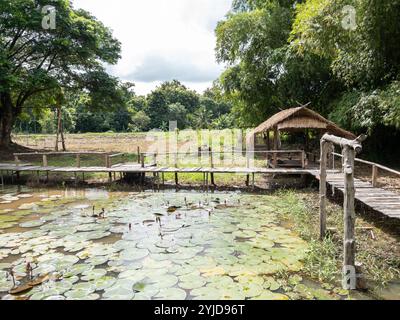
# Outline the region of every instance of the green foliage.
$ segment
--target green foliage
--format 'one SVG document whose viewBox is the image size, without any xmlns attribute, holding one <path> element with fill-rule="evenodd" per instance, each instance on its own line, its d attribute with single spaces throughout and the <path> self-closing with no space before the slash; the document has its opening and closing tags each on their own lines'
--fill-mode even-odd
<svg viewBox="0 0 400 320">
<path fill-rule="evenodd" d="M 129 131 L 136 132 L 142 132 L 148 130 L 151 122 L 150 116 L 149 118 L 144 111 L 138 111 L 132 118 L 132 124 L 130 124 Z"/>
<path fill-rule="evenodd" d="M 219 61 L 224 62 L 230 65 L 222 75 L 220 80 L 229 99 L 233 104 L 233 110 L 239 126 L 252 126 L 256 125 L 281 109 L 313 101 L 318 108 L 318 102 L 330 94 L 330 88 L 334 82 L 330 76 L 329 65 L 325 59 L 312 53 L 301 56 L 293 53 L 288 43 L 288 39 L 291 31 L 294 13 L 293 4 L 297 1 L 258 1 L 256 2 L 245 2 L 252 4 L 245 10 L 234 11 L 228 15 L 227 19 L 219 23 L 216 30 L 217 40 L 217 57 Z M 324 97 L 320 96 L 320 92 L 324 92 Z"/>
<path fill-rule="evenodd" d="M 75 10 L 69 0 L 55 0 L 50 3 L 56 8 L 57 21 L 56 30 L 47 30 L 42 27 L 43 14 L 41 10 L 49 2 L 42 0 L 20 0 L 18 1 L 1 1 L 0 6 L 0 98 L 0 136 L 2 145 L 7 146 L 10 141 L 10 133 L 16 118 L 21 114 L 24 104 L 34 99 L 39 94 L 50 91 L 55 95 L 62 88 L 70 88 L 76 90 L 84 90 L 88 92 L 93 104 L 98 105 L 99 101 L 114 102 L 119 98 L 115 88 L 117 81 L 105 72 L 103 63 L 115 64 L 119 60 L 120 48 L 120 43 L 112 37 L 111 30 L 106 27 L 94 17 L 84 10 Z"/>
<path fill-rule="evenodd" d="M 216 28 L 217 43 L 216 54 L 219 61 L 228 64 L 220 79 L 225 98 L 232 103 L 232 114 L 235 120 L 235 125 L 242 127 L 255 126 L 279 110 L 311 102 L 310 107 L 347 129 L 360 133 L 368 132 L 378 140 L 386 130 L 392 132 L 400 129 L 399 94 L 400 56 L 400 30 L 397 25 L 400 18 L 400 0 L 307 0 L 303 1 L 253 0 L 234 0 L 232 8 L 225 20 L 221 21 Z M 375 143 L 371 137 L 367 142 L 365 149 L 373 151 Z M 380 150 L 389 149 L 388 141 L 383 141 Z"/>
</svg>

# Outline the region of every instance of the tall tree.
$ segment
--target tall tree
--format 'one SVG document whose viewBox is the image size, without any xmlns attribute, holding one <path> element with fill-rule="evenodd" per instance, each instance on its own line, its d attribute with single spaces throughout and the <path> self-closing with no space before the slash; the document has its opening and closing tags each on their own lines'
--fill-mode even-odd
<svg viewBox="0 0 400 320">
<path fill-rule="evenodd" d="M 161 129 L 162 128 L 168 128 L 168 122 L 178 120 L 173 117 L 176 115 L 177 108 L 176 103 L 184 107 L 188 113 L 193 113 L 199 105 L 199 97 L 197 93 L 187 88 L 178 81 L 174 80 L 170 82 L 165 82 L 155 89 L 148 97 L 146 114 L 152 119 L 151 125 L 155 128 Z M 171 105 L 175 105 L 171 110 Z M 182 114 L 182 110 L 180 110 L 179 114 Z"/>
<path fill-rule="evenodd" d="M 233 112 L 238 120 L 238 126 L 253 126 L 281 109 L 311 102 L 318 107 L 321 98 L 318 93 L 324 90 L 327 96 L 335 86 L 331 81 L 329 65 L 324 58 L 312 53 L 302 56 L 297 55 L 292 52 L 288 39 L 292 29 L 292 25 L 295 14 L 295 5 L 300 1 L 290 0 L 236 0 L 232 11 L 228 14 L 227 19 L 219 23 L 216 30 L 217 40 L 217 57 L 219 61 L 227 63 L 228 67 L 221 77 L 221 82 L 228 96 L 233 103 Z"/>
<path fill-rule="evenodd" d="M 52 0 L 51 5 L 55 8 L 56 24 L 55 29 L 45 29 L 42 23 L 45 17 L 41 10 L 50 2 L 46 0 L 20 0 L 16 1 L 0 1 L 0 147 L 7 148 L 11 142 L 11 132 L 16 119 L 21 113 L 26 102 L 41 93 L 63 87 L 78 90 L 87 90 L 94 101 L 107 97 L 111 99 L 116 97 L 115 86 L 118 82 L 105 73 L 103 63 L 115 64 L 118 60 L 120 52 L 120 43 L 113 38 L 110 30 L 88 12 L 74 9 L 70 1 L 66 0 Z"/>
<path fill-rule="evenodd" d="M 300 55 L 306 52 L 311 52 L 328 59 L 334 76 L 345 86 L 340 96 L 334 103 L 335 107 L 332 114 L 336 121 L 355 130 L 372 131 L 382 125 L 400 128 L 400 111 L 398 93 L 400 89 L 400 31 L 399 27 L 400 13 L 400 0 L 322 0 L 308 0 L 303 4 L 298 6 L 296 10 L 296 16 L 291 37 L 292 45 Z"/>
</svg>

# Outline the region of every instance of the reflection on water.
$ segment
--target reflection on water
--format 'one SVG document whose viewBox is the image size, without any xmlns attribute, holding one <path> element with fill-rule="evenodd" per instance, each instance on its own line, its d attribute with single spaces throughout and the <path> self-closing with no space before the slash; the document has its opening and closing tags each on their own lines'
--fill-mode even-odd
<svg viewBox="0 0 400 320">
<path fill-rule="evenodd" d="M 343 299 L 348 297 L 346 292 L 328 284 L 319 284 L 304 278 L 301 272 L 307 245 L 299 236 L 281 225 L 271 204 L 280 199 L 273 196 L 243 195 L 239 193 L 226 193 L 206 194 L 195 192 L 136 193 L 118 192 L 109 193 L 100 189 L 70 190 L 44 190 L 34 191 L 24 188 L 18 190 L 10 188 L 0 192 L 0 296 L 4 299 L 91 299 L 124 299 L 128 300 L 165 299 L 269 299 Z M 13 296 L 7 292 L 14 287 L 13 281 L 21 292 Z M 30 281 L 30 273 L 36 281 L 34 286 Z"/>
</svg>

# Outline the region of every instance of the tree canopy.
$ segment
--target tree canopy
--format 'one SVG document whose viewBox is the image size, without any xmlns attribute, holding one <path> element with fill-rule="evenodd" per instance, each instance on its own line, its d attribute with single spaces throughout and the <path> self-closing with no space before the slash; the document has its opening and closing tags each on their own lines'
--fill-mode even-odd
<svg viewBox="0 0 400 320">
<path fill-rule="evenodd" d="M 55 0 L 50 3 L 55 9 L 57 22 L 55 30 L 43 28 L 42 22 L 44 18 L 42 8 L 47 5 L 49 1 L 39 0 L 20 0 L 18 1 L 1 1 L 0 8 L 0 145 L 6 147 L 11 143 L 10 136 L 12 128 L 17 118 L 21 113 L 27 101 L 34 99 L 37 95 L 52 91 L 54 96 L 63 88 L 87 91 L 92 102 L 96 104 L 101 100 L 108 99 L 112 103 L 118 96 L 115 90 L 117 81 L 105 72 L 104 63 L 115 64 L 120 56 L 120 44 L 112 35 L 111 30 L 89 13 L 83 10 L 74 9 L 69 0 Z"/>
</svg>

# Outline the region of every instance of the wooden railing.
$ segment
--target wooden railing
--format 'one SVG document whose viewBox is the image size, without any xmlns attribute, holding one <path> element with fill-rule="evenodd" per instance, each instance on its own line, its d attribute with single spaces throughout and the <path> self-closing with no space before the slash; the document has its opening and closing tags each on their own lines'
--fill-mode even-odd
<svg viewBox="0 0 400 320">
<path fill-rule="evenodd" d="M 113 164 L 112 163 L 112 159 L 119 157 L 123 157 L 123 162 L 118 164 L 121 164 L 125 162 L 124 160 L 126 155 L 125 153 L 111 154 L 104 152 L 37 152 L 33 153 L 14 153 L 14 159 L 17 166 L 21 163 L 20 157 L 35 157 L 42 156 L 42 167 L 48 167 L 48 156 L 76 156 L 76 167 L 79 168 L 81 167 L 81 157 L 90 155 L 104 157 L 104 163 L 106 168 L 111 168 Z"/>
<path fill-rule="evenodd" d="M 368 165 L 372 167 L 371 182 L 374 187 L 376 187 L 378 182 L 379 174 L 379 169 L 384 171 L 389 172 L 395 175 L 400 176 L 400 172 L 398 171 L 376 163 L 357 158 L 355 158 L 355 162 L 356 162 Z M 334 158 L 333 159 L 333 169 L 335 169 L 335 157 L 343 158 L 343 155 L 333 152 L 332 154 Z"/>
<path fill-rule="evenodd" d="M 150 166 L 157 166 L 157 158 L 163 156 L 173 156 L 174 167 L 178 167 L 179 156 L 182 155 L 187 157 L 191 156 L 195 158 L 196 157 L 200 160 L 205 155 L 209 157 L 210 168 L 215 168 L 215 155 L 219 155 L 221 156 L 227 154 L 231 155 L 240 154 L 246 156 L 247 167 L 250 167 L 250 155 L 261 154 L 266 155 L 266 159 L 270 161 L 271 157 L 276 167 L 276 162 L 279 155 L 288 154 L 300 155 L 301 168 L 302 166 L 303 170 L 306 166 L 306 155 L 305 151 L 301 150 L 282 150 L 260 151 L 213 151 L 210 149 L 206 151 L 200 150 L 197 152 L 175 152 L 153 153 L 140 153 L 140 162 L 142 167 L 144 167 L 146 162 L 146 158 L 152 158 L 153 161 L 151 162 Z"/>
</svg>

